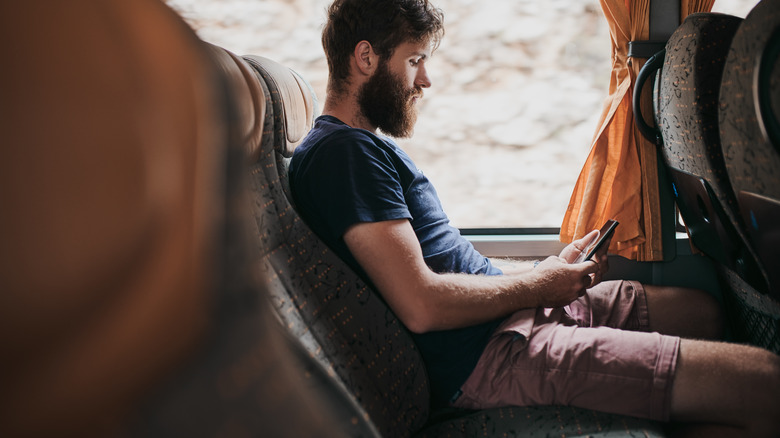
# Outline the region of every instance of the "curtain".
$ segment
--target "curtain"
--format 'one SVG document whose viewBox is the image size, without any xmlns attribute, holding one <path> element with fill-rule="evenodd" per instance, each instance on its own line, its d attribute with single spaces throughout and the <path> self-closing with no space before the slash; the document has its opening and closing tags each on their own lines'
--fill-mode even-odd
<svg viewBox="0 0 780 438">
<path fill-rule="evenodd" d="M 612 50 L 612 72 L 607 97 L 588 157 L 576 183 L 561 228 L 560 240 L 567 243 L 597 229 L 608 219 L 617 219 L 620 223 L 610 244 L 610 252 L 635 260 L 646 261 L 661 260 L 663 256 L 656 146 L 644 139 L 635 128 L 632 101 L 635 78 L 646 60 L 637 58 L 628 58 L 628 41 L 647 40 L 649 33 L 649 0 L 599 0 L 609 26 Z M 709 12 L 715 0 L 681 0 L 681 19 L 694 12 Z M 643 112 L 649 115 L 652 108 L 650 93 L 643 97 Z"/>
</svg>

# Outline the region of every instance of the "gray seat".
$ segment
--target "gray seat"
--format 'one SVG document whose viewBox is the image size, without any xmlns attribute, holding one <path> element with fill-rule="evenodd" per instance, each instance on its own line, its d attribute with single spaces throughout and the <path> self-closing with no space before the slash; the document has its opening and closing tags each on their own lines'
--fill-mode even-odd
<svg viewBox="0 0 780 438">
<path fill-rule="evenodd" d="M 725 307 L 732 338 L 778 351 L 778 303 L 771 298 L 770 278 L 776 267 L 759 256 L 760 241 L 750 238 L 750 229 L 738 201 L 738 184 L 733 177 L 733 159 L 728 154 L 741 153 L 754 157 L 755 142 L 728 134 L 743 132 L 746 128 L 733 126 L 745 122 L 748 106 L 729 103 L 724 91 L 730 84 L 751 76 L 743 68 L 735 66 L 732 60 L 737 55 L 755 59 L 744 44 L 735 52 L 734 46 L 739 44 L 740 36 L 749 20 L 721 14 L 702 13 L 689 15 L 670 38 L 663 53 L 650 60 L 639 76 L 643 80 L 653 68 L 661 67 L 655 90 L 655 117 L 658 133 L 638 122 L 641 129 L 659 144 L 660 152 L 672 182 L 672 190 L 693 245 L 713 260 L 720 276 Z M 730 93 L 743 97 L 753 93 L 748 89 L 741 88 Z M 761 9 L 766 6 L 760 4 L 754 9 L 763 15 Z M 780 169 L 776 163 L 769 168 Z M 754 174 L 744 170 L 742 174 Z"/>
<path fill-rule="evenodd" d="M 734 297 L 731 307 L 738 311 L 738 320 L 734 330 L 740 338 L 780 353 L 780 237 L 780 113 L 780 64 L 778 56 L 780 52 L 780 0 L 763 0 L 752 9 L 735 33 L 727 58 L 720 90 L 719 120 L 720 134 L 727 173 L 739 205 L 738 211 L 747 227 L 747 234 L 768 274 L 769 286 L 767 295 L 744 292 Z"/>
<path fill-rule="evenodd" d="M 729 15 L 710 13 L 690 14 L 669 39 L 659 59 L 651 59 L 641 73 L 640 78 L 655 66 L 661 67 L 656 85 L 654 103 L 660 153 L 672 183 L 672 191 L 692 242 L 702 252 L 724 267 L 735 272 L 748 283 L 759 290 L 767 290 L 766 276 L 749 241 L 726 170 L 719 138 L 718 121 L 718 97 L 723 68 L 731 41 L 742 19 Z"/>
<path fill-rule="evenodd" d="M 735 69 L 726 66 L 732 42 L 744 24 L 743 19 L 723 14 L 702 13 L 690 15 L 673 34 L 666 45 L 661 73 L 657 83 L 655 117 L 662 140 L 660 151 L 671 179 L 674 195 L 693 244 L 714 261 L 719 273 L 731 335 L 735 340 L 778 350 L 776 322 L 772 316 L 777 306 L 767 294 L 770 290 L 769 281 L 771 266 L 763 264 L 754 241 L 750 239 L 747 225 L 743 219 L 721 145 L 722 125 L 744 117 L 732 114 L 727 121 L 718 116 L 721 103 L 721 84 Z M 751 149 L 740 146 L 741 150 Z"/>
</svg>

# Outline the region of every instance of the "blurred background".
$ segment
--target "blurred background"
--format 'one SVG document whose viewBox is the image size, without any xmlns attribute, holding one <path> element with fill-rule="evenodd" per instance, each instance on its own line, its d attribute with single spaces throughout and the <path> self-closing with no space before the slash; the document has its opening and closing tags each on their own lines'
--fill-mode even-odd
<svg viewBox="0 0 780 438">
<path fill-rule="evenodd" d="M 428 66 L 433 85 L 421 103 L 420 114 L 414 137 L 398 141 L 433 182 L 454 225 L 463 228 L 559 227 L 577 177 L 587 156 L 609 84 L 611 48 L 607 26 L 598 0 L 439 0 L 434 3 L 444 11 L 446 36 Z M 241 55 L 248 54 L 266 56 L 296 70 L 311 83 L 321 101 L 325 95 L 327 68 L 320 42 L 320 34 L 329 0 L 172 0 L 168 2 L 196 29 L 201 38 Z M 713 11 L 744 17 L 758 0 L 716 0 Z"/>
</svg>

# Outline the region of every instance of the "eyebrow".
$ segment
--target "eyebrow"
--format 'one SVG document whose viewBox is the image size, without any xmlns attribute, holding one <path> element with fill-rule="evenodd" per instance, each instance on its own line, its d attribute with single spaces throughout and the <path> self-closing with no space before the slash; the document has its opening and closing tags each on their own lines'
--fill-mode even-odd
<svg viewBox="0 0 780 438">
<path fill-rule="evenodd" d="M 427 59 L 431 57 L 433 53 L 430 50 L 430 48 L 423 48 L 422 45 L 409 45 L 406 57 L 418 56 L 422 59 Z"/>
</svg>

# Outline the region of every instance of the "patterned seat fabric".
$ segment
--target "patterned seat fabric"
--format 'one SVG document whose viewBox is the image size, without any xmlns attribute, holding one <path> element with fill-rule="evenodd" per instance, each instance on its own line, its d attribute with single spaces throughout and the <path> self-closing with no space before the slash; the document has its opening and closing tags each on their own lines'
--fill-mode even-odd
<svg viewBox="0 0 780 438">
<path fill-rule="evenodd" d="M 710 13 L 690 14 L 667 42 L 664 61 L 658 83 L 656 102 L 656 119 L 663 138 L 661 152 L 673 183 L 673 192 L 693 244 L 724 267 L 735 272 L 759 290 L 766 290 L 766 276 L 749 241 L 726 170 L 720 143 L 718 124 L 718 98 L 723 69 L 731 40 L 743 19 L 729 15 Z"/>
<path fill-rule="evenodd" d="M 244 60 L 258 71 L 268 101 L 265 116 L 267 126 L 258 150 L 251 150 L 250 184 L 254 195 L 253 208 L 260 251 L 258 265 L 267 284 L 279 315 L 286 328 L 304 343 L 310 355 L 326 366 L 334 378 L 354 396 L 363 412 L 383 437 L 411 436 L 419 432 L 420 436 L 474 436 L 475 431 L 488 436 L 531 436 L 563 433 L 567 436 L 628 436 L 627 432 L 642 436 L 663 436 L 657 423 L 575 409 L 552 407 L 495 409 L 474 413 L 456 410 L 450 415 L 430 415 L 428 380 L 420 355 L 406 330 L 380 297 L 320 240 L 297 214 L 290 200 L 286 173 L 289 156 L 313 123 L 315 99 L 306 82 L 294 72 L 268 59 L 247 55 Z"/>
<path fill-rule="evenodd" d="M 305 81 L 292 71 L 264 58 L 246 56 L 245 60 L 260 73 L 267 100 L 266 125 L 273 128 L 266 130 L 250 169 L 257 237 L 261 253 L 259 263 L 278 312 L 285 326 L 305 344 L 311 354 L 328 367 L 331 371 L 352 393 L 383 436 L 407 436 L 411 430 L 421 429 L 428 417 L 429 397 L 427 379 L 421 358 L 408 333 L 378 296 L 315 236 L 294 210 L 285 192 L 286 159 L 311 126 L 314 116 L 312 94 Z"/>
<path fill-rule="evenodd" d="M 780 0 L 763 0 L 754 7 L 736 32 L 727 57 L 720 90 L 719 121 L 720 135 L 727 172 L 737 198 L 741 215 L 746 224 L 749 237 L 760 260 L 767 269 L 769 281 L 769 294 L 743 293 L 733 297 L 733 307 L 738 311 L 735 329 L 740 338 L 780 353 L 780 272 L 777 268 L 780 264 L 780 143 L 777 137 L 778 116 L 780 112 L 780 10 Z M 772 120 L 764 117 L 773 118 L 775 135 L 768 135 Z M 774 111 L 758 110 L 762 103 L 767 104 Z"/>
<path fill-rule="evenodd" d="M 656 119 L 663 137 L 661 152 L 670 174 L 677 203 L 694 245 L 714 260 L 723 286 L 723 296 L 731 333 L 734 339 L 777 350 L 777 305 L 768 295 L 770 270 L 762 263 L 754 242 L 749 237 L 748 228 L 741 214 L 721 143 L 722 123 L 729 124 L 744 117 L 734 115 L 728 121 L 718 117 L 722 105 L 721 86 L 735 70 L 727 65 L 731 47 L 744 23 L 743 19 L 721 14 L 704 13 L 689 15 L 667 42 L 663 68 L 658 84 L 656 102 Z M 749 149 L 740 144 L 741 151 Z"/>
<path fill-rule="evenodd" d="M 494 437 L 616 437 L 652 438 L 665 436 L 662 424 L 625 416 L 606 414 L 590 410 L 560 406 L 539 406 L 535 407 L 507 407 L 474 412 L 465 415 L 461 413 L 456 418 L 439 422 L 418 433 L 419 438 L 450 437 L 460 437 L 464 438 L 481 436 Z"/>
<path fill-rule="evenodd" d="M 734 57 L 741 57 L 750 50 L 740 42 L 746 28 L 752 27 L 749 20 L 721 14 L 702 13 L 690 15 L 671 37 L 666 46 L 665 57 L 656 92 L 656 120 L 663 137 L 661 152 L 673 182 L 674 195 L 694 245 L 714 260 L 724 286 L 723 293 L 732 335 L 737 341 L 747 342 L 778 351 L 778 303 L 769 296 L 772 266 L 761 259 L 758 242 L 750 237 L 748 222 L 744 220 L 738 200 L 739 187 L 733 176 L 734 153 L 742 153 L 754 158 L 752 142 L 740 136 L 747 128 L 733 126 L 746 123 L 747 106 L 734 104 L 726 93 L 738 94 L 741 98 L 752 94 L 751 90 L 730 85 L 753 75 L 734 65 Z M 759 4 L 748 17 L 752 16 L 768 6 Z M 767 166 L 778 170 L 778 162 Z M 752 61 L 756 56 L 746 55 Z M 739 90 L 727 91 L 731 87 Z M 742 181 L 751 179 L 743 176 Z"/>
<path fill-rule="evenodd" d="M 729 51 L 720 91 L 721 96 L 719 109 L 720 133 L 728 174 L 736 192 L 749 191 L 780 200 L 780 145 L 774 144 L 763 132 L 760 114 L 758 110 L 756 75 L 757 60 L 763 57 L 772 36 L 780 29 L 780 0 L 763 0 L 754 7 L 736 32 Z M 769 66 L 771 81 L 768 89 L 760 90 L 763 94 L 769 94 L 776 117 L 780 114 L 780 60 L 775 57 L 773 66 Z M 776 37 L 773 45 L 779 44 Z"/>
</svg>

